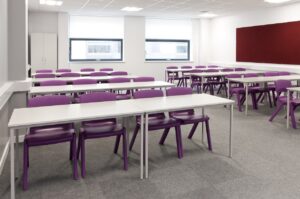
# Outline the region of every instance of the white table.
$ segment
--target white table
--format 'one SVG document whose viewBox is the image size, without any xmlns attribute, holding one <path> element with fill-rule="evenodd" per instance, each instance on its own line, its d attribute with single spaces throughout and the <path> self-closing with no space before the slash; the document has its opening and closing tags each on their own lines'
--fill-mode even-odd
<svg viewBox="0 0 300 199">
<path fill-rule="evenodd" d="M 151 82 L 139 82 L 117 83 L 112 83 L 96 84 L 78 85 L 74 85 L 52 86 L 47 86 L 31 87 L 30 91 L 29 92 L 30 95 L 53 94 L 62 93 L 74 93 L 92 91 L 97 91 L 118 90 L 129 90 L 136 89 L 157 88 L 163 88 L 172 87 L 176 86 L 174 84 L 162 81 L 153 81 Z"/>
<path fill-rule="evenodd" d="M 265 83 L 265 85 L 270 82 L 274 82 L 278 80 L 282 80 L 297 81 L 297 85 L 300 79 L 300 75 L 288 75 L 286 76 L 279 76 L 263 77 L 259 77 L 241 78 L 228 78 L 228 85 L 230 84 L 230 81 L 234 82 L 241 83 L 244 85 L 245 89 L 245 114 L 248 115 L 248 98 L 249 88 L 249 84 L 261 83 Z M 228 94 L 230 89 L 229 86 L 228 87 Z M 229 95 L 228 96 L 229 98 Z"/>
<path fill-rule="evenodd" d="M 126 75 L 128 76 L 90 76 L 72 77 L 65 77 L 47 78 L 30 78 L 31 81 L 33 85 L 37 83 L 44 82 L 42 81 L 56 80 L 60 80 L 65 81 L 69 83 L 71 83 L 75 80 L 82 79 L 89 79 L 96 80 L 101 82 L 102 81 L 107 81 L 114 78 L 127 78 L 131 79 L 131 80 L 136 78 L 140 76 L 130 75 Z"/>
<path fill-rule="evenodd" d="M 90 76 L 91 73 L 98 72 L 104 72 L 108 74 L 109 75 L 113 72 L 117 72 L 115 71 L 91 71 L 87 72 L 77 71 L 72 71 L 71 73 L 79 73 L 81 77 L 82 76 Z M 60 77 L 61 75 L 61 74 L 65 73 L 69 73 L 71 72 L 53 72 L 50 74 L 54 74 L 56 77 Z M 44 74 L 42 73 L 34 73 L 30 76 L 34 77 L 38 74 Z"/>
<path fill-rule="evenodd" d="M 293 92 L 300 93 L 300 87 L 290 87 L 292 88 L 287 88 L 287 127 L 289 130 L 290 122 L 289 120 L 290 116 L 289 118 L 290 106 L 290 93 Z"/>
<path fill-rule="evenodd" d="M 266 72 L 264 71 L 248 70 L 246 71 L 235 71 L 221 72 L 223 71 L 217 72 L 209 72 L 193 73 L 191 72 L 190 74 L 191 78 L 190 78 L 191 80 L 192 76 L 200 77 L 201 81 L 201 92 L 203 91 L 204 79 L 204 78 L 211 77 L 224 77 L 228 75 L 237 74 L 243 75 L 251 73 L 262 74 Z"/>
<path fill-rule="evenodd" d="M 148 118 L 149 114 L 163 112 L 191 109 L 198 108 L 202 108 L 202 114 L 204 115 L 204 107 L 223 105 L 230 105 L 229 128 L 229 157 L 233 156 L 232 155 L 232 129 L 233 111 L 233 107 L 234 101 L 228 99 L 210 95 L 206 94 L 194 94 L 190 95 L 177 96 L 167 97 L 162 97 L 143 99 L 139 99 L 135 101 L 135 104 L 145 111 L 145 177 L 148 178 L 148 122 Z"/>
<path fill-rule="evenodd" d="M 76 104 L 64 105 L 43 107 L 31 108 L 23 108 L 14 110 L 10 119 L 8 126 L 10 130 L 10 144 L 11 178 L 11 199 L 15 199 L 15 177 L 19 177 L 19 164 L 18 157 L 19 157 L 18 150 L 19 152 L 18 145 L 19 135 L 18 130 L 21 129 L 33 127 L 46 125 L 68 123 L 111 118 L 117 117 L 122 118 L 129 116 L 135 116 L 140 115 L 143 119 L 144 110 L 135 105 L 134 100 L 119 100 L 121 101 L 103 102 L 96 103 Z M 143 128 L 141 128 L 141 153 L 140 164 L 141 168 L 140 173 L 140 177 L 143 178 L 143 154 L 144 156 L 143 149 L 143 134 L 144 136 Z M 16 156 L 17 161 L 15 163 L 15 155 L 14 138 L 16 135 Z M 15 170 L 16 168 L 17 175 L 15 175 Z M 144 120 L 141 119 L 142 125 Z"/>
</svg>

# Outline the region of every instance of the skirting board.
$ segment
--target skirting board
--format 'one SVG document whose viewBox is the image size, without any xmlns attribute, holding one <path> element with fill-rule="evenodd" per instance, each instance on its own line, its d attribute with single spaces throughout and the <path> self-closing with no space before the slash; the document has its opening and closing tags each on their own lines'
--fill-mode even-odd
<svg viewBox="0 0 300 199">
<path fill-rule="evenodd" d="M 0 160 L 0 177 L 1 175 L 6 161 L 9 151 L 9 147 L 10 143 L 9 140 L 8 140 L 3 151 L 3 153 Z M 24 135 L 20 135 L 19 138 L 19 143 L 23 143 L 24 139 Z"/>
</svg>

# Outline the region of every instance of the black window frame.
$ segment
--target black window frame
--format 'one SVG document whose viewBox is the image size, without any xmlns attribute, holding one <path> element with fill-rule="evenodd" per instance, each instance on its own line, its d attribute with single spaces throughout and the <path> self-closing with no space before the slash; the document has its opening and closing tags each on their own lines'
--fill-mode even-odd
<svg viewBox="0 0 300 199">
<path fill-rule="evenodd" d="M 190 40 L 174 39 L 146 39 L 145 41 L 145 45 L 148 42 L 175 42 L 173 43 L 179 42 L 183 42 L 189 44 L 187 45 L 188 47 L 188 55 L 187 59 L 169 59 L 165 58 L 157 59 L 147 59 L 145 56 L 145 60 L 148 61 L 190 61 Z"/>
<path fill-rule="evenodd" d="M 116 39 L 104 38 L 106 39 L 100 38 L 69 38 L 69 61 L 72 62 L 81 62 L 88 61 L 93 62 L 110 61 L 123 61 L 123 39 Z M 72 49 L 72 41 L 119 41 L 121 44 L 121 58 L 119 59 L 72 59 L 71 55 Z"/>
</svg>

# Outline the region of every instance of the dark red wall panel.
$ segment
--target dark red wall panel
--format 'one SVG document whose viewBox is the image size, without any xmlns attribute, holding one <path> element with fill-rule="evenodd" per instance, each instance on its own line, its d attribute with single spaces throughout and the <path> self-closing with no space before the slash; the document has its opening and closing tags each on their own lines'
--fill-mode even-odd
<svg viewBox="0 0 300 199">
<path fill-rule="evenodd" d="M 300 65 L 300 21 L 296 22 L 292 22 L 276 24 L 259 26 L 238 28 L 236 31 L 236 61 L 239 62 L 271 63 L 280 64 L 291 64 Z"/>
</svg>

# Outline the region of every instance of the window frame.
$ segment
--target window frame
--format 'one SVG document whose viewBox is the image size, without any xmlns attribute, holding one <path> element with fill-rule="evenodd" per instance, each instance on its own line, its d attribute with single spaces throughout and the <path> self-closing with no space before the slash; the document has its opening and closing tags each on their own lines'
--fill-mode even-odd
<svg viewBox="0 0 300 199">
<path fill-rule="evenodd" d="M 175 42 L 173 43 L 179 42 L 183 42 L 187 43 L 188 48 L 187 55 L 187 59 L 169 59 L 165 58 L 157 59 L 147 59 L 146 57 L 146 53 L 145 56 L 145 61 L 190 61 L 190 55 L 191 41 L 186 39 L 146 39 L 145 42 L 145 47 L 147 42 Z"/>
<path fill-rule="evenodd" d="M 93 62 L 100 62 L 105 61 L 103 62 L 112 61 L 123 61 L 123 39 L 109 38 L 69 38 L 69 62 L 86 62 L 84 61 Z M 72 51 L 72 41 L 119 41 L 121 45 L 121 55 L 120 59 L 72 59 L 71 53 Z"/>
</svg>

